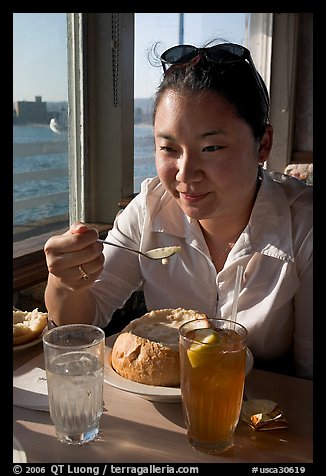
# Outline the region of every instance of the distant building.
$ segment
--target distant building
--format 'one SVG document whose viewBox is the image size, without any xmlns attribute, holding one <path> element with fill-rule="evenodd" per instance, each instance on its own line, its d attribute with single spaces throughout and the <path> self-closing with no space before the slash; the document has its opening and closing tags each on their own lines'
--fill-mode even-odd
<svg viewBox="0 0 326 476">
<path fill-rule="evenodd" d="M 139 124 L 143 122 L 144 122 L 144 116 L 143 109 L 139 107 L 136 107 L 134 110 L 134 122 L 135 124 Z"/>
<path fill-rule="evenodd" d="M 30 101 L 18 101 L 13 103 L 13 123 L 18 124 L 36 123 L 37 124 L 45 124 L 48 122 L 47 113 L 47 106 L 46 102 L 42 102 L 42 96 L 36 96 L 34 102 Z"/>
<path fill-rule="evenodd" d="M 153 102 L 153 98 L 135 98 L 134 101 L 134 123 L 137 124 L 151 124 L 152 120 Z"/>
</svg>

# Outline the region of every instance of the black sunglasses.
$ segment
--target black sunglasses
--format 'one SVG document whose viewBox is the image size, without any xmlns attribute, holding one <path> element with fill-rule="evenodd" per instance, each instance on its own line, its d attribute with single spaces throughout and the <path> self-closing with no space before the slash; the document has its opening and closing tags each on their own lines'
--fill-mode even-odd
<svg viewBox="0 0 326 476">
<path fill-rule="evenodd" d="M 178 45 L 170 48 L 161 55 L 162 66 L 165 73 L 167 69 L 167 64 L 171 65 L 188 63 L 198 55 L 203 54 L 207 60 L 211 61 L 218 64 L 233 64 L 242 61 L 247 61 L 250 66 L 268 109 L 269 106 L 269 101 L 266 89 L 258 73 L 251 57 L 250 51 L 241 45 L 230 43 L 224 43 L 212 46 L 213 47 L 200 48 L 190 45 Z"/>
</svg>

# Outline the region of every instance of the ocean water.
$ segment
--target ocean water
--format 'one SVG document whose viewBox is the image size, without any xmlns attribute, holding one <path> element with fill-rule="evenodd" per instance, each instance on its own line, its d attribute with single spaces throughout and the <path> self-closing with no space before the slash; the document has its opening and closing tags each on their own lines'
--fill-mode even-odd
<svg viewBox="0 0 326 476">
<path fill-rule="evenodd" d="M 34 155 L 19 157 L 18 155 L 13 157 L 13 171 L 14 175 L 13 198 L 14 202 L 16 201 L 49 195 L 59 192 L 68 192 L 69 188 L 68 177 L 68 155 L 66 151 L 63 153 L 51 153 L 44 155 Z M 135 125 L 134 130 L 134 192 L 139 192 L 141 182 L 148 177 L 152 177 L 156 175 L 154 156 L 154 146 L 152 132 L 152 127 L 149 125 Z M 67 215 L 69 211 L 68 203 L 68 199 L 49 204 L 43 204 L 35 208 L 21 210 L 14 212 L 13 221 L 14 225 L 24 225 L 36 221 L 57 216 Z M 58 142 L 59 138 L 56 134 L 52 132 L 48 126 L 26 125 L 28 126 L 13 126 L 13 144 L 26 144 L 31 145 L 35 143 L 47 143 Z M 21 179 L 15 183 L 15 178 L 23 177 L 23 175 L 18 175 L 28 172 L 34 172 L 59 168 L 67 168 L 67 176 L 48 179 L 28 180 L 24 181 Z"/>
<path fill-rule="evenodd" d="M 134 192 L 140 192 L 140 185 L 143 180 L 148 177 L 153 177 L 157 175 L 156 172 L 154 156 L 154 143 L 152 126 L 148 125 L 135 125 L 134 128 Z"/>
</svg>

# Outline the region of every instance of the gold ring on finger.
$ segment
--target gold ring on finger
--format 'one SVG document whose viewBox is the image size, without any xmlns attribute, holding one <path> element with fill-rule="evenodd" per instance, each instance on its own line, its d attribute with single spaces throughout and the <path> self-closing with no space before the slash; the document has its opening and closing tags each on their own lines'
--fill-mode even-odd
<svg viewBox="0 0 326 476">
<path fill-rule="evenodd" d="M 78 268 L 80 272 L 82 279 L 89 279 L 90 276 L 86 273 L 81 264 L 80 266 L 79 264 Z"/>
</svg>

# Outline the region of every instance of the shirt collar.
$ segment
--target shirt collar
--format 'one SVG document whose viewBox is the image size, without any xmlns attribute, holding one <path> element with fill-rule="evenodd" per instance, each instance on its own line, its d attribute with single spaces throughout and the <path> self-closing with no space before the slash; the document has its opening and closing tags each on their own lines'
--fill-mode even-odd
<svg viewBox="0 0 326 476">
<path fill-rule="evenodd" d="M 290 207 L 288 198 L 281 183 L 283 180 L 278 181 L 278 176 L 285 177 L 284 175 L 271 173 L 265 169 L 261 169 L 262 183 L 256 199 L 248 225 L 250 235 L 250 239 L 253 250 L 262 254 L 288 261 L 294 261 L 294 255 L 292 243 L 292 223 Z"/>
<path fill-rule="evenodd" d="M 261 185 L 249 221 L 238 242 L 239 246 L 235 246 L 232 254 L 241 255 L 256 252 L 286 261 L 294 261 L 294 256 L 291 236 L 291 220 L 289 204 L 289 198 L 285 193 L 281 184 L 285 179 L 283 174 L 274 174 L 261 168 Z M 164 232 L 176 237 L 183 238 L 188 243 L 196 248 L 203 249 L 203 236 L 197 221 L 185 215 L 171 195 L 163 189 L 162 185 L 158 182 L 156 187 L 148 192 L 148 203 L 153 204 L 149 208 L 152 212 L 150 229 L 155 232 Z M 158 207 L 153 205 L 160 198 Z"/>
</svg>

